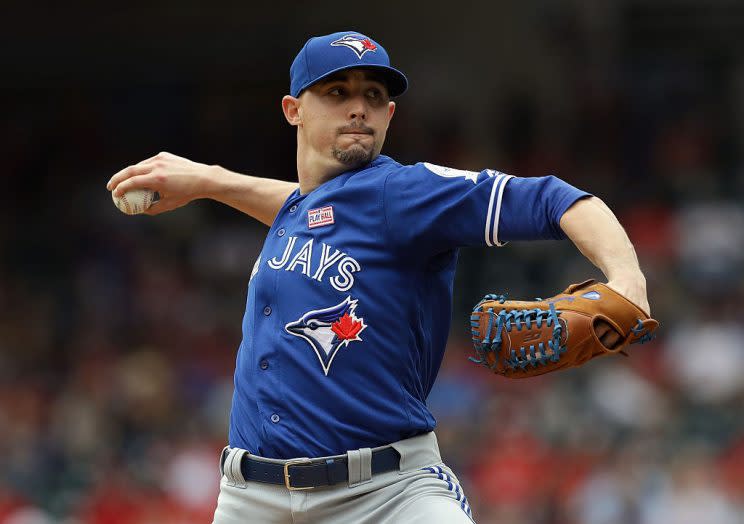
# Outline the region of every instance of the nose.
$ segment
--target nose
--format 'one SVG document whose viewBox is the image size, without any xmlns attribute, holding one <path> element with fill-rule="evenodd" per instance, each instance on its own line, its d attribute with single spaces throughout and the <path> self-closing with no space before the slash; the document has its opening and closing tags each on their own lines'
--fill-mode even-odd
<svg viewBox="0 0 744 524">
<path fill-rule="evenodd" d="M 367 103 L 363 96 L 357 96 L 351 98 L 349 103 L 348 114 L 349 119 L 354 120 L 358 119 L 363 121 L 366 120 L 367 112 L 368 112 Z"/>
</svg>

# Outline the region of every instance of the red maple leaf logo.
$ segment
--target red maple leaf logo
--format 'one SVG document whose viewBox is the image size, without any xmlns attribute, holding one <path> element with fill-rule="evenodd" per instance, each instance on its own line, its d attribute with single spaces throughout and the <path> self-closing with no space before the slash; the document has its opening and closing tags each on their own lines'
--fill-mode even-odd
<svg viewBox="0 0 744 524">
<path fill-rule="evenodd" d="M 361 42 L 363 46 L 366 50 L 375 51 L 377 47 L 369 38 L 367 38 L 361 41 Z"/>
<path fill-rule="evenodd" d="M 340 340 L 350 340 L 355 339 L 363 327 L 363 323 L 353 319 L 347 312 L 337 321 L 332 324 L 331 328 L 332 330 Z"/>
</svg>

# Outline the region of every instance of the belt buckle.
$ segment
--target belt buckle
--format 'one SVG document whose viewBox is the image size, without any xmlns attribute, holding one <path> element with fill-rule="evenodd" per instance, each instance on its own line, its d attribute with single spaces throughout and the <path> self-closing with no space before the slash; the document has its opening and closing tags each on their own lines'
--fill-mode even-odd
<svg viewBox="0 0 744 524">
<path fill-rule="evenodd" d="M 300 464 L 304 464 L 312 462 L 310 458 L 304 458 L 300 459 L 287 460 L 284 465 L 284 475 L 285 485 L 288 490 L 293 491 L 306 490 L 313 489 L 314 486 L 302 487 L 292 487 L 290 480 L 289 467 L 293 465 Z"/>
</svg>

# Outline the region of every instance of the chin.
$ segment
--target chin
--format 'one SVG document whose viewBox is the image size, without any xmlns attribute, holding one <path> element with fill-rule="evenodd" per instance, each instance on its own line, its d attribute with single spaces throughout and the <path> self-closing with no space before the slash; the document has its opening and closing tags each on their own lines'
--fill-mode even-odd
<svg viewBox="0 0 744 524">
<path fill-rule="evenodd" d="M 341 149 L 335 146 L 332 150 L 333 157 L 342 164 L 347 167 L 352 168 L 358 167 L 371 162 L 374 157 L 374 149 L 372 148 L 368 149 L 359 144 L 354 144 L 345 149 Z"/>
</svg>

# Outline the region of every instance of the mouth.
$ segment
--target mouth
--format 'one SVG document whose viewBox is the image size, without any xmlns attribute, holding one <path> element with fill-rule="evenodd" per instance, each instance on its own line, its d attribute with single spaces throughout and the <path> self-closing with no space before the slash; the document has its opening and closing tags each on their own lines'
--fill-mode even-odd
<svg viewBox="0 0 744 524">
<path fill-rule="evenodd" d="M 374 131 L 372 128 L 365 125 L 348 125 L 338 129 L 340 135 L 345 135 L 360 138 L 366 136 L 370 136 L 374 135 Z"/>
<path fill-rule="evenodd" d="M 366 137 L 371 137 L 373 133 L 361 132 L 343 132 L 345 133 L 341 133 L 341 135 L 350 137 L 354 138 L 358 140 L 363 138 Z"/>
</svg>

